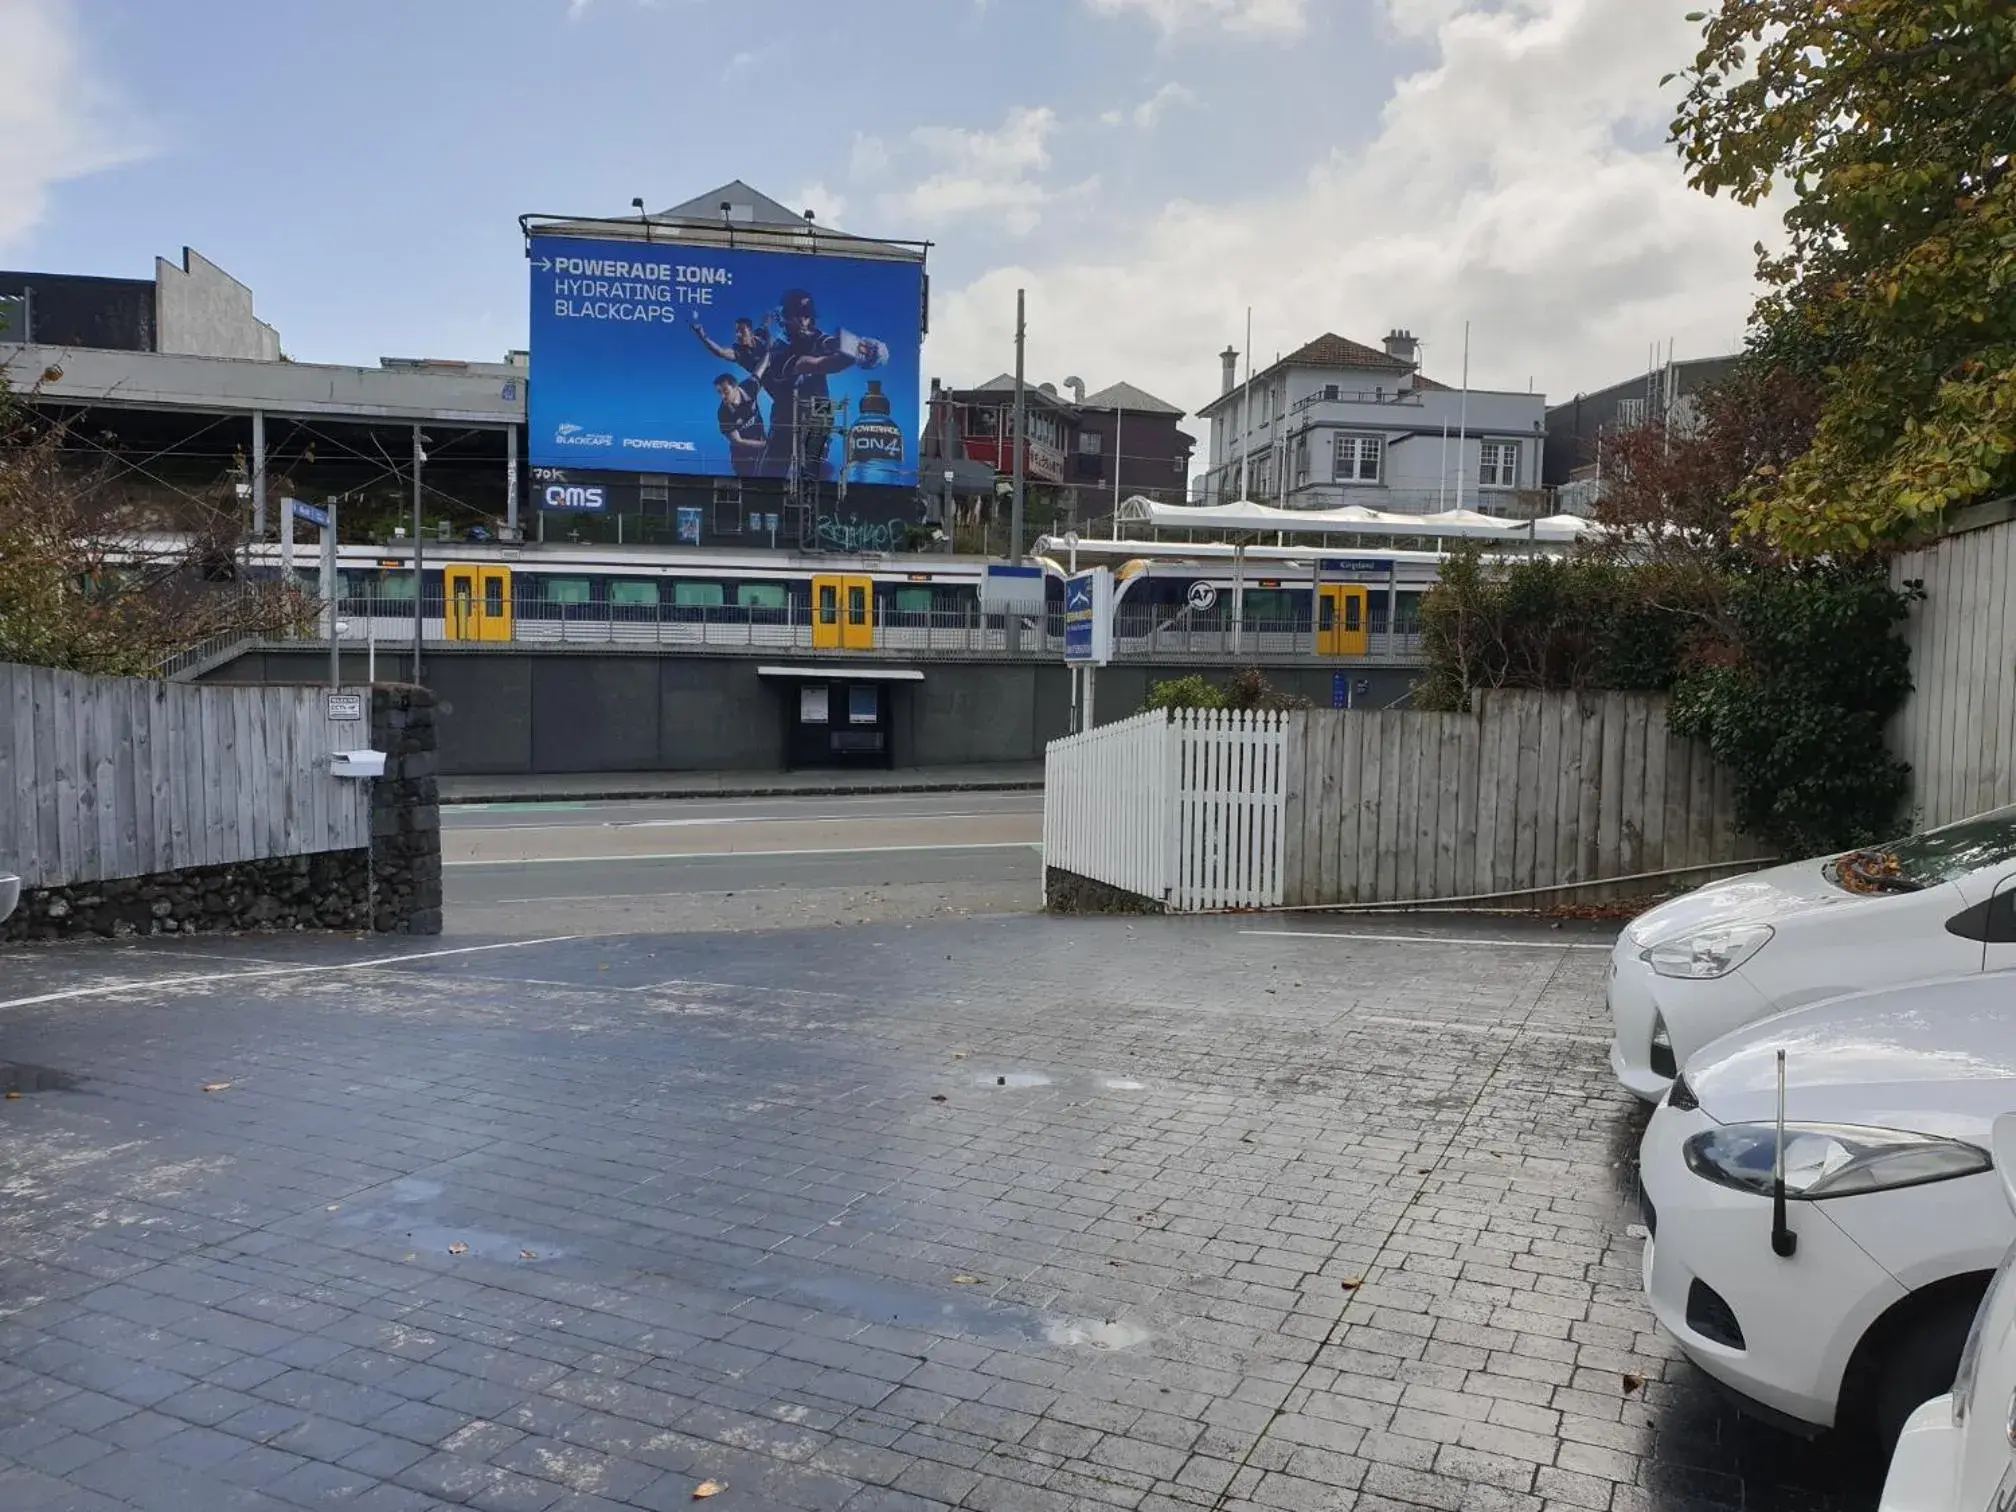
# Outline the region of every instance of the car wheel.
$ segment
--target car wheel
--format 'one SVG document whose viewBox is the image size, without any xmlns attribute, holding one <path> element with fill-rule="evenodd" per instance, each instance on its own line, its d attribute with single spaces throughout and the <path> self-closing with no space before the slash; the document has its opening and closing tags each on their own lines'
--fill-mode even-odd
<svg viewBox="0 0 2016 1512">
<path fill-rule="evenodd" d="M 1953 1389 L 1959 1360 L 1979 1299 L 1953 1300 L 1916 1319 L 1897 1341 L 1884 1359 L 1871 1404 L 1877 1450 L 1886 1463 L 1910 1415 L 1923 1403 Z"/>
</svg>

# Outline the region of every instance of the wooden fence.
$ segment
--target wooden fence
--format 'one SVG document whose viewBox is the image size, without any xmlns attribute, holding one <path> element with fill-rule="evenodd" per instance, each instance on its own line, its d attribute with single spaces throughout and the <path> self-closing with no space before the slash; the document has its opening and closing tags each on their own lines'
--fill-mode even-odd
<svg viewBox="0 0 2016 1512">
<path fill-rule="evenodd" d="M 365 847 L 371 842 L 368 784 L 331 776 L 330 753 L 370 746 L 369 723 L 328 719 L 325 690 L 305 688 L 206 687 L 137 679 L 108 679 L 0 663 L 0 871 L 13 871 L 32 889 L 290 855 Z"/>
<path fill-rule="evenodd" d="M 1542 894 L 1671 873 L 1684 883 L 1755 858 L 1757 847 L 1736 834 L 1730 785 L 1703 746 L 1668 732 L 1663 698 L 1637 694 L 1496 693 L 1479 696 L 1472 714 L 1439 714 L 1408 710 L 1293 715 L 1286 763 L 1288 904 L 1304 906 L 1427 901 Z"/>
<path fill-rule="evenodd" d="M 1914 607 L 1906 629 L 1914 689 L 1890 729 L 1892 750 L 1913 767 L 1912 800 L 1917 826 L 1932 827 L 2016 802 L 2016 573 L 2016 525 L 2006 504 L 1967 512 L 1970 519 L 1990 522 L 1949 536 L 1893 562 L 1893 583 L 1922 582 L 1927 597 Z"/>
<path fill-rule="evenodd" d="M 1045 864 L 1187 911 L 1283 906 L 1315 907 L 1648 892 L 1662 882 L 1687 884 L 1755 864 L 1757 847 L 1736 834 L 1730 785 L 1705 749 L 1668 731 L 1663 697 L 1520 693 L 1481 695 L 1472 714 L 1318 711 L 1281 715 L 1149 714 L 1051 745 L 1046 769 Z"/>
</svg>

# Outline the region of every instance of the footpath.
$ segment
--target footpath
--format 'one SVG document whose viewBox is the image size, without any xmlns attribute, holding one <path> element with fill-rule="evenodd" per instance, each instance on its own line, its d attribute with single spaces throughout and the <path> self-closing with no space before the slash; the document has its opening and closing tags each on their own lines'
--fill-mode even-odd
<svg viewBox="0 0 2016 1512">
<path fill-rule="evenodd" d="M 825 796 L 862 794 L 1037 790 L 1043 786 L 1043 762 L 1022 762 L 888 770 L 812 769 L 788 772 L 640 772 L 442 777 L 438 783 L 443 804 L 491 804 L 741 797 Z"/>
</svg>

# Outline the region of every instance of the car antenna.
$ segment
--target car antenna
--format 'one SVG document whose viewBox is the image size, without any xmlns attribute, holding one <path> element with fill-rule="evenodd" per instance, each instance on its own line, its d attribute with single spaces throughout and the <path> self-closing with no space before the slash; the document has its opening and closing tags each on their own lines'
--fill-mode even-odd
<svg viewBox="0 0 2016 1512">
<path fill-rule="evenodd" d="M 1786 1053 L 1781 1047 L 1776 1054 L 1777 1080 L 1777 1106 L 1773 1171 L 1773 1216 L 1770 1247 L 1780 1259 L 1789 1259 L 1797 1253 L 1798 1235 L 1789 1228 L 1788 1220 L 1785 1175 L 1786 1118 Z"/>
</svg>

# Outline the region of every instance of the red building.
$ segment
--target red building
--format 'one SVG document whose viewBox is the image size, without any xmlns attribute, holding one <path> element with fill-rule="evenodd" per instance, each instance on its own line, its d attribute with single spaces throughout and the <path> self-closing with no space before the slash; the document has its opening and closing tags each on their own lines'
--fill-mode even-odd
<svg viewBox="0 0 2016 1512">
<path fill-rule="evenodd" d="M 1054 489 L 1074 523 L 1110 517 L 1120 499 L 1138 494 L 1179 503 L 1185 498 L 1195 439 L 1178 427 L 1184 411 L 1124 382 L 1087 396 L 1082 384 L 1072 379 L 1068 395 L 1050 383 L 1025 386 L 1026 476 L 1032 486 Z M 932 459 L 958 458 L 992 467 L 1001 479 L 1011 479 L 1014 465 L 1014 379 L 1005 374 L 973 388 L 951 389 L 934 380 L 922 449 L 927 477 Z"/>
</svg>

